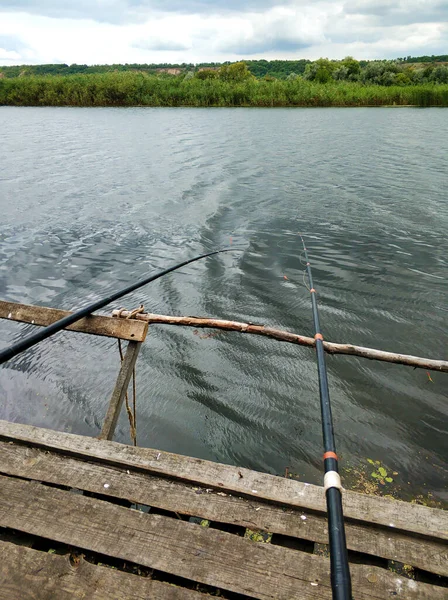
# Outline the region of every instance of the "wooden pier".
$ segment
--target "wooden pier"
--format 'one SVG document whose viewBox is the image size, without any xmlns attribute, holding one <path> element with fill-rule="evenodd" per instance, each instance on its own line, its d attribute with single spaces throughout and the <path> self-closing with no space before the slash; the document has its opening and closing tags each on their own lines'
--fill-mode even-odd
<svg viewBox="0 0 448 600">
<path fill-rule="evenodd" d="M 0 600 L 62 600 L 69 599 L 116 600 L 229 598 L 331 600 L 325 496 L 323 488 L 285 478 L 152 449 L 124 445 L 110 441 L 141 342 L 146 335 L 147 323 L 104 317 L 90 317 L 77 324 L 78 330 L 130 340 L 99 440 L 0 420 Z M 343 502 L 354 599 L 442 600 L 448 598 L 448 512 L 384 498 L 343 491 Z M 52 310 L 0 302 L 0 317 L 43 325 L 62 316 L 45 312 Z"/>
</svg>

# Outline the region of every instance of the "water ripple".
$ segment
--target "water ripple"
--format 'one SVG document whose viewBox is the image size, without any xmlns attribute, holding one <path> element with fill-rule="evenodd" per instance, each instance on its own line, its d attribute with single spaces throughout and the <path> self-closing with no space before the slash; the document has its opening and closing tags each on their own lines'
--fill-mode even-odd
<svg viewBox="0 0 448 600">
<path fill-rule="evenodd" d="M 241 255 L 223 255 L 190 266 L 132 294 L 110 307 L 144 305 L 152 312 L 207 315 L 266 324 L 309 335 L 313 334 L 309 293 L 304 285 L 299 230 L 304 234 L 311 257 L 325 336 L 329 339 L 437 358 L 448 359 L 446 335 L 448 230 L 448 122 L 444 110 L 386 109 L 262 110 L 14 108 L 0 106 L 1 166 L 0 296 L 5 299 L 74 309 L 167 265 L 229 243 L 246 249 Z M 226 332 L 207 337 L 190 330 L 153 325 L 142 351 L 137 370 L 139 444 L 279 473 L 287 466 L 307 480 L 320 482 L 321 425 L 314 352 L 303 348 Z M 444 493 L 444 452 L 447 424 L 446 377 L 435 372 L 430 383 L 425 372 L 333 355 L 327 359 L 338 449 L 350 462 L 372 457 L 399 471 L 406 486 L 411 468 L 415 487 L 425 484 L 441 497 Z M 11 361 L 0 373 L 0 417 L 90 435 L 97 435 L 119 366 L 118 349 L 113 340 L 63 332 Z M 31 327 L 0 322 L 0 345 L 4 347 L 29 331 Z M 120 416 L 116 439 L 129 441 L 126 416 Z"/>
</svg>

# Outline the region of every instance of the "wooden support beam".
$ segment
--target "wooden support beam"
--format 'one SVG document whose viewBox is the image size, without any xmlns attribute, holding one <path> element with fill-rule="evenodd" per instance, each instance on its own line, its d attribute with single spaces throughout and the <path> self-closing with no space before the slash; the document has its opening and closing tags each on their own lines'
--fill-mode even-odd
<svg viewBox="0 0 448 600">
<path fill-rule="evenodd" d="M 130 341 L 127 348 L 110 402 L 99 439 L 112 440 L 118 419 L 129 383 L 141 346 L 141 342 Z"/>
<path fill-rule="evenodd" d="M 148 323 L 143 322 L 132 319 L 118 319 L 106 316 L 90 315 L 67 327 L 67 330 L 137 342 L 143 342 L 146 338 L 148 327 Z M 12 302 L 0 301 L 0 318 L 6 319 L 18 322 L 27 323 L 39 326 L 47 326 L 71 314 L 72 312 L 58 309 L 22 304 Z"/>
<path fill-rule="evenodd" d="M 149 323 L 166 324 L 199 328 L 212 328 L 249 334 L 261 335 L 281 341 L 314 348 L 315 344 L 315 339 L 275 328 L 247 323 L 210 318 L 203 318 L 184 316 L 163 315 L 147 313 L 135 315 L 135 319 Z M 343 344 L 324 341 L 323 345 L 326 352 L 330 354 L 339 354 L 359 356 L 368 359 L 400 364 L 430 370 L 448 372 L 448 361 L 431 359 L 409 355 L 389 352 L 348 344 Z M 131 313 L 122 310 L 121 317 L 126 318 Z M 113 316 L 118 317 L 120 311 L 113 311 Z"/>
</svg>

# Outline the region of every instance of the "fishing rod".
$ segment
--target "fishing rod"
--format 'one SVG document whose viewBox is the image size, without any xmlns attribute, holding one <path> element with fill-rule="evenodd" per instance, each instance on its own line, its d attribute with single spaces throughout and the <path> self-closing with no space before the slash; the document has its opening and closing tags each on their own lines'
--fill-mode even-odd
<svg viewBox="0 0 448 600">
<path fill-rule="evenodd" d="M 18 342 L 0 351 L 0 365 L 17 355 L 72 324 L 89 315 L 93 312 L 151 282 L 156 280 L 169 273 L 177 270 L 184 266 L 208 257 L 225 252 L 235 252 L 242 251 L 242 249 L 232 248 L 225 248 L 200 255 L 177 264 L 136 282 L 75 312 L 24 338 Z"/>
<path fill-rule="evenodd" d="M 315 341 L 318 371 L 324 448 L 324 485 L 327 507 L 329 531 L 331 573 L 331 585 L 334 600 L 352 600 L 351 582 L 344 525 L 341 492 L 342 488 L 341 481 L 338 471 L 338 458 L 336 453 L 331 406 L 328 385 L 323 338 L 320 327 L 317 301 L 316 297 L 317 293 L 313 285 L 311 266 L 303 238 L 300 233 L 306 264 L 306 270 L 310 288 L 315 335 Z"/>
</svg>

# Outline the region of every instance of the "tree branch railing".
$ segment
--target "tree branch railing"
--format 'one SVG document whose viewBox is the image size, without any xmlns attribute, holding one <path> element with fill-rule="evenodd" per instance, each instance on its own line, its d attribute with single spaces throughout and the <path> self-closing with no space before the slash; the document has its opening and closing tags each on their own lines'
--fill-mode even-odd
<svg viewBox="0 0 448 600">
<path fill-rule="evenodd" d="M 211 318 L 204 318 L 185 316 L 162 315 L 149 313 L 138 314 L 133 318 L 152 324 L 162 324 L 202 328 L 210 328 L 264 336 L 281 341 L 308 347 L 315 347 L 315 339 L 279 329 L 261 325 Z M 357 356 L 371 360 L 375 360 L 442 372 L 448 372 L 448 361 L 431 359 L 404 354 L 384 351 L 350 344 L 343 344 L 324 341 L 324 348 L 327 353 Z M 113 316 L 125 318 L 130 315 L 130 311 L 124 311 L 113 310 Z"/>
</svg>

